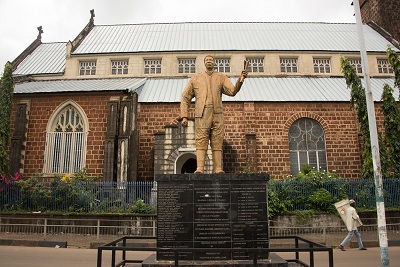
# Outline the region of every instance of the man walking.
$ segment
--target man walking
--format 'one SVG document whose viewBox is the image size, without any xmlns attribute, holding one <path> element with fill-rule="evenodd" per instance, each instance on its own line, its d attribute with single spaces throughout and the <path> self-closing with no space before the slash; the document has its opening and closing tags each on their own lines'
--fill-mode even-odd
<svg viewBox="0 0 400 267">
<path fill-rule="evenodd" d="M 203 173 L 206 154 L 209 142 L 211 143 L 212 154 L 215 173 L 224 173 L 222 166 L 222 148 L 224 132 L 224 126 L 222 104 L 222 94 L 234 96 L 239 92 L 244 80 L 247 76 L 247 71 L 246 67 L 242 72 L 240 77 L 234 86 L 225 74 L 219 73 L 214 71 L 215 60 L 213 56 L 207 55 L 204 60 L 206 71 L 201 73 L 195 74 L 190 80 L 183 91 L 181 99 L 181 107 L 182 126 L 187 127 L 188 123 L 188 110 L 192 99 L 196 97 L 195 106 L 195 136 L 196 146 L 197 168 L 195 173 Z"/>
<path fill-rule="evenodd" d="M 360 250 L 367 250 L 363 245 L 361 238 L 361 236 L 357 229 L 357 226 L 361 226 L 362 224 L 360 219 L 355 209 L 355 201 L 352 199 L 349 201 L 350 207 L 346 209 L 346 212 L 347 218 L 345 223 L 348 230 L 348 234 L 339 246 L 339 248 L 343 251 L 345 251 L 344 247 L 352 237 L 355 234 L 358 244 Z"/>
</svg>

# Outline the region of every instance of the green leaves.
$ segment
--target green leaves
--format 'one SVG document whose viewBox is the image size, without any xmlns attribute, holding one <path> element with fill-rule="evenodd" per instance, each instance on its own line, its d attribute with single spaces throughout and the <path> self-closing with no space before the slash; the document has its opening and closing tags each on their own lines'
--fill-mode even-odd
<svg viewBox="0 0 400 267">
<path fill-rule="evenodd" d="M 4 73 L 1 79 L 0 86 L 0 174 L 9 173 L 10 168 L 9 163 L 9 158 L 7 153 L 7 149 L 9 144 L 10 138 L 10 122 L 12 106 L 12 102 L 14 87 L 13 77 L 12 74 L 13 69 L 11 64 L 6 64 L 4 69 Z"/>
</svg>

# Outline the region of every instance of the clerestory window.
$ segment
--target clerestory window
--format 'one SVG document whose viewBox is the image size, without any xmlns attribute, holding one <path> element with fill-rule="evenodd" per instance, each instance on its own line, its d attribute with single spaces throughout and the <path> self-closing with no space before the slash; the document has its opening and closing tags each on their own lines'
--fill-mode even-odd
<svg viewBox="0 0 400 267">
<path fill-rule="evenodd" d="M 222 58 L 216 58 L 215 61 L 214 70 L 218 72 L 230 72 L 230 59 Z"/>
<path fill-rule="evenodd" d="M 264 58 L 249 58 L 247 59 L 248 63 L 248 72 L 264 72 Z"/>
</svg>

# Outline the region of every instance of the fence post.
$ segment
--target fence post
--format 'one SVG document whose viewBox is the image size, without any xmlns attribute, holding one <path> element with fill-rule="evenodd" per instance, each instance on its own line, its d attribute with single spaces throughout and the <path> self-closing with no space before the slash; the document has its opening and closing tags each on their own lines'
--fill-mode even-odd
<svg viewBox="0 0 400 267">
<path fill-rule="evenodd" d="M 326 226 L 324 226 L 323 229 L 323 241 L 325 245 L 327 245 L 326 242 Z"/>
<path fill-rule="evenodd" d="M 153 217 L 152 223 L 153 227 L 153 232 L 152 230 L 153 234 L 153 237 L 156 237 L 156 219 Z"/>
<path fill-rule="evenodd" d="M 101 239 L 100 238 L 100 221 L 98 218 L 97 223 L 97 240 Z"/>
<path fill-rule="evenodd" d="M 47 232 L 47 218 L 45 218 L 44 221 L 44 240 L 46 240 Z"/>
</svg>

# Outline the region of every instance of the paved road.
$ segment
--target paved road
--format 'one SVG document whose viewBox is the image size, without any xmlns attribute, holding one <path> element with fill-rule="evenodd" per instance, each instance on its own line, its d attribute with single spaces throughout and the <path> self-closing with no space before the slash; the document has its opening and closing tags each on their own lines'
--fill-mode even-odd
<svg viewBox="0 0 400 267">
<path fill-rule="evenodd" d="M 93 249 L 54 248 L 32 247 L 0 246 L 0 267 L 27 267 L 25 266 L 34 267 L 97 267 L 97 250 Z M 360 251 L 357 249 L 348 249 L 344 252 L 337 249 L 334 252 L 334 267 L 377 267 L 381 266 L 379 248 L 370 248 L 366 251 Z M 389 247 L 390 266 L 395 267 L 400 266 L 400 246 L 395 247 Z M 316 267 L 328 267 L 327 258 L 327 252 L 322 253 L 315 253 Z M 130 252 L 127 259 L 145 259 L 152 253 L 150 252 Z M 109 267 L 111 257 L 108 251 L 103 252 L 103 267 Z M 295 257 L 293 253 L 279 253 L 279 255 L 286 259 Z M 304 261 L 307 262 L 307 257 L 304 257 Z"/>
</svg>

